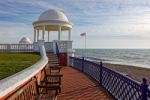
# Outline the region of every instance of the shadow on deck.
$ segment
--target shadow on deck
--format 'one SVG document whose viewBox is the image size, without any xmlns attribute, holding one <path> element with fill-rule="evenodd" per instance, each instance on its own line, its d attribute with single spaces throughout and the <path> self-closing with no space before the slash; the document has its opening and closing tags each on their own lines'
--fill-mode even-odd
<svg viewBox="0 0 150 100">
<path fill-rule="evenodd" d="M 108 91 L 106 91 L 92 80 L 87 76 L 81 72 L 77 70 L 70 67 L 63 67 L 61 70 L 62 75 L 63 73 L 62 82 L 62 91 L 60 95 L 58 95 L 58 100 L 113 100 L 113 98 L 106 92 Z"/>
</svg>

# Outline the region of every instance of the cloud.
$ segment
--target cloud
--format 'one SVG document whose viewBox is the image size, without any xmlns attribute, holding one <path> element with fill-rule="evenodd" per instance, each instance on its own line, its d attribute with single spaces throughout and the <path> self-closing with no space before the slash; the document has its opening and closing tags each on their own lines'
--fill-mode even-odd
<svg viewBox="0 0 150 100">
<path fill-rule="evenodd" d="M 81 31 L 82 32 L 87 32 L 89 36 L 89 40 L 91 41 L 90 46 L 93 47 L 92 45 L 93 41 L 100 41 L 100 38 L 102 43 L 99 45 L 107 45 L 111 47 L 119 46 L 121 47 L 121 45 L 116 42 L 118 42 L 124 40 L 127 44 L 128 42 L 126 41 L 135 41 L 137 40 L 138 42 L 143 40 L 147 41 L 150 36 L 149 34 L 150 32 L 149 28 L 150 26 L 150 1 L 148 0 L 27 0 L 29 1 L 21 0 L 0 0 L 0 30 L 1 30 L 0 34 L 4 34 L 0 38 L 1 41 L 4 37 L 8 39 L 7 42 L 11 41 L 16 42 L 16 37 L 18 41 L 19 40 L 21 36 L 28 36 L 32 38 L 33 29 L 32 24 L 33 21 L 37 20 L 39 15 L 44 11 L 48 9 L 56 9 L 63 10 L 66 14 L 68 18 L 74 25 L 74 27 L 72 31 L 73 35 L 74 36 L 72 36 L 75 42 L 74 47 L 79 46 L 75 44 L 78 44 L 81 40 L 79 39 Z M 107 42 L 115 42 L 112 46 L 108 43 L 104 43 L 104 41 Z M 146 47 L 148 43 L 144 42 Z M 98 44 L 94 44 L 96 48 L 96 45 Z"/>
</svg>

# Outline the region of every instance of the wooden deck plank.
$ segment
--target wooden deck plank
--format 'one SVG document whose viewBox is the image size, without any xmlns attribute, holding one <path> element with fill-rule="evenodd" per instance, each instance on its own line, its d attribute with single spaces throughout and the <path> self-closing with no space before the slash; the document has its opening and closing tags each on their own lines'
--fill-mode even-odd
<svg viewBox="0 0 150 100">
<path fill-rule="evenodd" d="M 58 95 L 58 100 L 113 100 L 113 99 L 103 88 L 98 86 L 97 84 L 84 74 L 81 72 L 77 70 L 70 67 L 63 67 L 61 70 L 62 75 L 63 73 L 62 82 L 62 91 L 60 95 Z"/>
</svg>

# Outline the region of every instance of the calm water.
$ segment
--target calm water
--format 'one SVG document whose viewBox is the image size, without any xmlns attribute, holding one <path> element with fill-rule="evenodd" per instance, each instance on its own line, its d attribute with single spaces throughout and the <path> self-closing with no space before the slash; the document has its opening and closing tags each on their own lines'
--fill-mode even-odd
<svg viewBox="0 0 150 100">
<path fill-rule="evenodd" d="M 76 56 L 80 56 L 85 55 L 83 56 L 98 58 L 102 60 L 104 62 L 118 64 L 132 65 L 140 67 L 143 67 L 150 68 L 150 49 L 87 49 L 85 53 L 85 50 L 80 49 L 76 49 L 75 57 Z"/>
</svg>

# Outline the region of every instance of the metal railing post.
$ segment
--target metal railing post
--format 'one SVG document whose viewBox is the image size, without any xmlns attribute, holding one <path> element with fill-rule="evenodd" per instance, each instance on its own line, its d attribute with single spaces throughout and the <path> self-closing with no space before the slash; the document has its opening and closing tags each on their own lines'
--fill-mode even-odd
<svg viewBox="0 0 150 100">
<path fill-rule="evenodd" d="M 75 66 L 73 64 L 73 59 L 70 55 L 69 58 L 69 66 L 71 67 Z"/>
<path fill-rule="evenodd" d="M 142 95 L 142 99 L 140 100 L 148 100 L 147 95 L 148 87 L 147 83 L 147 79 L 145 78 L 142 79 L 141 89 Z"/>
<path fill-rule="evenodd" d="M 84 72 L 84 57 L 82 57 L 82 67 L 81 71 Z"/>
<path fill-rule="evenodd" d="M 74 58 L 72 58 L 72 67 L 74 67 Z"/>
<path fill-rule="evenodd" d="M 102 85 L 102 69 L 103 65 L 101 60 L 100 62 L 99 69 L 100 67 L 99 72 L 99 84 Z"/>
<path fill-rule="evenodd" d="M 71 57 L 69 55 L 69 67 L 73 66 L 72 65 L 71 62 L 72 64 L 71 60 Z"/>
</svg>

